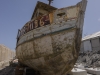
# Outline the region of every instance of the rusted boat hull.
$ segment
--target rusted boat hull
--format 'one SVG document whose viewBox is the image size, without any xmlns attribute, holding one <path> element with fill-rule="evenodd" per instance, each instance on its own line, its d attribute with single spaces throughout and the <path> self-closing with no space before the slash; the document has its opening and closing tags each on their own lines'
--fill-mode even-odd
<svg viewBox="0 0 100 75">
<path fill-rule="evenodd" d="M 53 23 L 50 24 L 52 25 L 48 25 L 37 28 L 28 32 L 19 38 L 16 49 L 16 53 L 17 57 L 21 63 L 22 63 L 36 70 L 40 71 L 41 75 L 66 75 L 73 67 L 78 57 L 78 55 L 80 48 L 82 33 L 84 18 L 84 14 L 86 6 L 87 1 L 85 0 L 81 0 L 83 1 L 74 6 L 69 7 L 54 11 L 53 14 Z M 67 17 L 65 14 L 62 18 L 57 18 L 57 16 L 56 16 L 60 11 L 63 12 L 67 13 Z"/>
</svg>

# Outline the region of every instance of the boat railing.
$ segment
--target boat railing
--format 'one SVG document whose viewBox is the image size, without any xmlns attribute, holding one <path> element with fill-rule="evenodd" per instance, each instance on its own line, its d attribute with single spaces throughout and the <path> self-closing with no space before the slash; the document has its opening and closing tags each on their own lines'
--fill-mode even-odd
<svg viewBox="0 0 100 75">
<path fill-rule="evenodd" d="M 23 29 L 18 29 L 17 39 L 18 39 L 23 35 L 32 30 L 46 25 L 50 24 L 50 17 L 48 13 L 47 15 L 45 15 L 40 18 L 33 20 L 30 21 L 25 24 L 22 28 Z"/>
</svg>

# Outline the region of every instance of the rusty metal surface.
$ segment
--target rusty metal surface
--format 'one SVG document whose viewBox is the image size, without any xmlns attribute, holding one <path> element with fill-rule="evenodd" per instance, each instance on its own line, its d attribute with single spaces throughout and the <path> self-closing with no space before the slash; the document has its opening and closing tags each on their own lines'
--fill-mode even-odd
<svg viewBox="0 0 100 75">
<path fill-rule="evenodd" d="M 75 6 L 65 8 L 54 11 L 53 16 L 53 23 L 50 25 L 44 26 L 33 30 L 23 35 L 19 40 L 17 44 L 16 51 L 17 58 L 18 58 L 20 62 L 32 68 L 41 72 L 41 75 L 66 75 L 73 67 L 78 57 L 78 55 L 80 48 L 82 34 L 84 18 L 84 14 L 87 1 L 85 0 L 81 0 L 83 1 L 79 3 Z M 57 16 L 60 12 L 64 12 L 65 14 L 61 17 Z"/>
</svg>

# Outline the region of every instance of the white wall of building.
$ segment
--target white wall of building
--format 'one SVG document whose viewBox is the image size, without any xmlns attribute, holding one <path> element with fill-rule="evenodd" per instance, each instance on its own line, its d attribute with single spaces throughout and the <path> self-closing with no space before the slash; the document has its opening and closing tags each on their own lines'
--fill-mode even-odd
<svg viewBox="0 0 100 75">
<path fill-rule="evenodd" d="M 100 50 L 100 42 L 99 38 L 95 38 L 91 40 L 92 48 L 92 50 Z"/>
<path fill-rule="evenodd" d="M 87 40 L 83 42 L 84 46 L 84 51 L 92 51 L 92 48 L 90 40 Z"/>
<path fill-rule="evenodd" d="M 85 40 L 83 40 L 81 44 L 81 49 L 80 47 L 81 52 L 88 51 L 96 50 L 100 50 L 100 37 L 94 37 L 96 38 L 92 38 Z"/>
<path fill-rule="evenodd" d="M 85 51 L 89 51 L 96 50 L 100 50 L 100 31 L 95 33 L 94 33 L 90 35 L 88 35 L 82 38 L 82 44 L 83 44 L 80 49 L 82 51 L 80 52 Z"/>
</svg>

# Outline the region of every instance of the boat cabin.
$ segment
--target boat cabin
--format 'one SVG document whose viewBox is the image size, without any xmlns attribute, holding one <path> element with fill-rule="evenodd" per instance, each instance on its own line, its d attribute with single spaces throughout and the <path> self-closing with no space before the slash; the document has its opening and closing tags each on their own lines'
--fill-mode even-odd
<svg viewBox="0 0 100 75">
<path fill-rule="evenodd" d="M 32 15 L 31 20 L 34 20 L 40 17 L 50 13 L 54 10 L 58 9 L 54 7 L 49 5 L 42 2 L 38 1 L 36 6 Z"/>
</svg>

